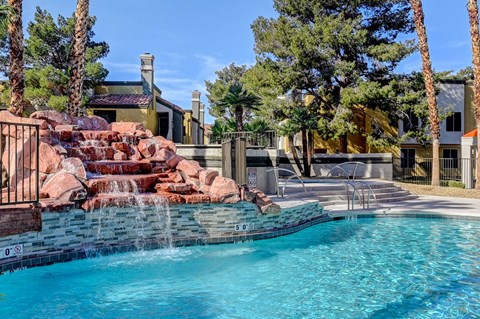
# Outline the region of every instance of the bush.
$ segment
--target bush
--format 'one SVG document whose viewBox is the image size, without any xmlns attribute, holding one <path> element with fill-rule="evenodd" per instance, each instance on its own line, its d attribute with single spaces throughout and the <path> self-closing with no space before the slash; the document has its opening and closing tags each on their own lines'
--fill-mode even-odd
<svg viewBox="0 0 480 319">
<path fill-rule="evenodd" d="M 462 182 L 453 180 L 449 180 L 448 183 L 448 187 L 465 188 L 465 184 Z"/>
</svg>

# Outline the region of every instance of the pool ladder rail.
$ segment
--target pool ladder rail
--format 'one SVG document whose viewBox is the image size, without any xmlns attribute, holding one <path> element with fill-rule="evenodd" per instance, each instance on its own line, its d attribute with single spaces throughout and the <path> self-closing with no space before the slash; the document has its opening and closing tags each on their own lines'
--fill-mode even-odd
<svg viewBox="0 0 480 319">
<path fill-rule="evenodd" d="M 346 189 L 347 199 L 347 204 L 348 210 L 355 210 L 355 202 L 356 194 L 362 205 L 363 210 L 370 209 L 370 199 L 373 197 L 377 206 L 380 205 L 374 191 L 369 184 L 364 181 L 351 179 L 353 180 L 348 179 L 348 173 L 345 171 L 348 180 L 343 181 Z M 294 178 L 298 179 L 303 187 L 304 193 L 307 193 L 307 190 L 303 181 L 301 177 L 293 171 L 288 169 L 276 167 L 271 169 L 266 170 L 266 172 L 274 172 L 276 185 L 276 193 L 277 197 L 281 196 L 283 198 L 285 194 L 286 187 L 290 181 Z M 283 171 L 292 174 L 286 178 L 280 192 L 279 171 Z M 355 172 L 358 164 L 364 164 L 355 162 Z M 350 198 L 350 187 L 353 189 L 352 194 Z M 334 166 L 341 169 L 344 171 L 341 167 Z M 366 194 L 368 196 L 365 196 L 365 191 L 367 191 Z M 359 190 L 358 186 L 362 186 Z M 355 177 L 355 173 L 353 174 Z"/>
<path fill-rule="evenodd" d="M 369 184 L 363 181 L 355 180 L 357 181 L 344 181 L 345 186 L 347 195 L 347 210 L 355 210 L 355 195 L 357 195 L 358 199 L 361 203 L 363 211 L 370 209 L 370 199 L 373 197 L 377 206 L 379 205 L 378 200 L 373 190 Z M 350 187 L 353 189 L 352 194 L 350 198 Z M 362 186 L 359 191 L 359 186 Z M 366 196 L 365 195 L 366 189 L 367 191 Z"/>
</svg>

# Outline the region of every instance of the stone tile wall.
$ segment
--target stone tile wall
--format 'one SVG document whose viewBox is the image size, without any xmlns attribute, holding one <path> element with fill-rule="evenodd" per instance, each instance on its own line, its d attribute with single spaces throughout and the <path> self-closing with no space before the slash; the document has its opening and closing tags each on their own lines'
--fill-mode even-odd
<svg viewBox="0 0 480 319">
<path fill-rule="evenodd" d="M 283 210 L 277 214 L 262 214 L 254 204 L 247 202 L 241 202 L 236 204 L 207 204 L 167 206 L 159 205 L 155 207 L 114 208 L 102 209 L 89 212 L 78 209 L 62 212 L 42 212 L 42 230 L 38 232 L 30 232 L 0 237 L 0 248 L 23 244 L 23 255 L 14 257 L 0 259 L 0 273 L 14 269 L 48 264 L 76 259 L 96 254 L 107 254 L 132 250 L 165 247 L 171 244 L 175 246 L 233 242 L 248 240 L 269 238 L 288 234 L 320 222 L 332 219 L 323 213 L 323 209 L 317 202 Z M 251 229 L 244 231 L 235 231 L 235 225 L 248 224 Z"/>
</svg>

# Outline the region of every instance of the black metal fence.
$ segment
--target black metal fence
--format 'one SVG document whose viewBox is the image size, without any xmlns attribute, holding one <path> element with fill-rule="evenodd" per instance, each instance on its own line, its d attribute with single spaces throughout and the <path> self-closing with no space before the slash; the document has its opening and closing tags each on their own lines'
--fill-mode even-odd
<svg viewBox="0 0 480 319">
<path fill-rule="evenodd" d="M 215 139 L 211 138 L 210 141 L 211 144 L 219 144 L 239 138 L 243 138 L 246 142 L 248 147 L 268 148 L 273 149 L 277 149 L 277 136 L 276 131 L 272 130 L 268 130 L 270 131 L 258 132 L 245 131 L 241 132 L 228 132 L 224 133 L 222 137 Z"/>
<path fill-rule="evenodd" d="M 408 183 L 431 185 L 432 177 L 432 158 L 393 158 L 393 176 L 395 180 Z M 474 187 L 475 182 L 476 164 L 476 158 L 440 158 L 440 178 L 442 186 L 451 186 L 451 181 L 460 182 L 466 184 L 472 184 L 469 186 Z"/>
<path fill-rule="evenodd" d="M 0 120 L 0 167 L 1 171 L 0 180 L 0 206 L 27 203 L 38 203 L 39 199 L 39 125 L 33 124 L 2 122 Z"/>
</svg>

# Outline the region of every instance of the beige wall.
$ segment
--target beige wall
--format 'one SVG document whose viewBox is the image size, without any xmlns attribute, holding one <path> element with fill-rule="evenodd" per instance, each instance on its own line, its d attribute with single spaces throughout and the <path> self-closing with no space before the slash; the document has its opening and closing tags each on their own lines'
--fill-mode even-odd
<svg viewBox="0 0 480 319">
<path fill-rule="evenodd" d="M 464 132 L 465 134 L 475 129 L 476 127 L 474 112 L 474 99 L 473 86 L 470 82 L 465 85 L 465 107 L 464 114 L 465 126 L 464 124 L 465 129 Z"/>
<path fill-rule="evenodd" d="M 154 135 L 158 135 L 158 117 L 155 109 L 151 106 L 147 108 L 137 108 L 127 109 L 117 108 L 119 109 L 111 108 L 106 108 L 96 107 L 88 110 L 88 114 L 92 115 L 94 110 L 115 110 L 117 121 L 122 122 L 140 122 L 144 124 L 145 128 L 149 129 Z M 143 87 L 140 85 L 114 85 L 110 86 L 100 85 L 95 88 L 95 94 L 143 94 Z M 154 102 L 156 96 L 160 95 L 155 89 L 154 96 Z M 154 105 L 153 101 L 151 105 Z"/>
</svg>

